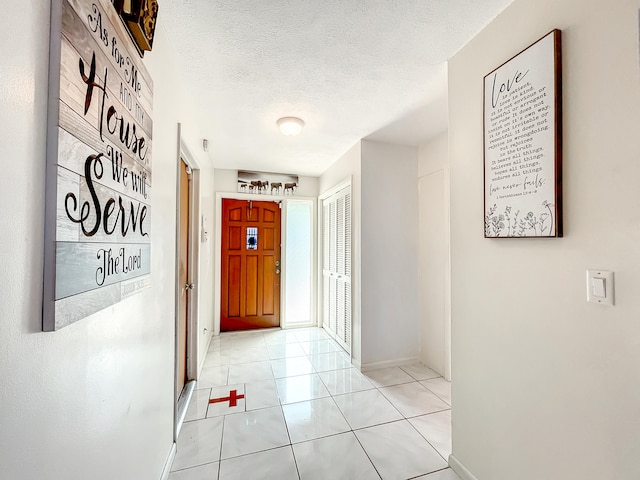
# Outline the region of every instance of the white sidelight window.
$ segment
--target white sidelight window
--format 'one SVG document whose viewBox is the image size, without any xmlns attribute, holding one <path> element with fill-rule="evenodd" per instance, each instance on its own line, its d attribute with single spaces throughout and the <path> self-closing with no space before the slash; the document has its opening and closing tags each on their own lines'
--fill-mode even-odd
<svg viewBox="0 0 640 480">
<path fill-rule="evenodd" d="M 287 199 L 286 204 L 285 240 L 286 244 L 285 262 L 286 268 L 286 292 L 285 296 L 286 308 L 286 327 L 301 326 L 307 326 L 312 324 L 312 285 L 313 259 L 312 254 L 313 250 L 312 227 L 314 205 L 312 201 L 306 200 L 297 200 Z"/>
</svg>

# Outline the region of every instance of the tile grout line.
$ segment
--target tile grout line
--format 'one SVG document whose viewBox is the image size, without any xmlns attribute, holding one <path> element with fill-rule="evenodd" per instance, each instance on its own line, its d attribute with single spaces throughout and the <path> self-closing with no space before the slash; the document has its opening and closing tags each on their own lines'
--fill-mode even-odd
<svg viewBox="0 0 640 480">
<path fill-rule="evenodd" d="M 426 476 L 430 476 L 436 473 L 438 473 L 448 469 L 450 469 L 450 467 L 444 467 L 446 468 L 439 469 L 434 471 L 427 474 L 423 474 L 415 476 L 416 477 L 411 477 L 409 480 L 417 479 Z"/>
<path fill-rule="evenodd" d="M 223 416 L 222 430 L 220 442 L 220 448 L 218 458 L 218 473 L 217 480 L 220 480 L 220 474 L 222 467 L 222 460 L 221 456 L 222 452 L 224 437 L 224 433 L 226 421 L 226 415 Z"/>
<path fill-rule="evenodd" d="M 367 457 L 369 461 L 380 478 L 382 480 L 382 476 L 378 469 L 371 458 L 369 454 L 360 440 L 360 439 L 352 429 L 352 433 L 356 439 L 356 440 Z"/>
<path fill-rule="evenodd" d="M 294 460 L 294 463 L 296 467 L 296 471 L 298 476 L 298 479 L 300 479 L 300 472 L 297 463 L 297 461 L 293 447 L 293 443 L 292 441 L 288 423 L 287 424 L 286 418 L 284 412 L 283 404 L 281 403 L 280 405 L 280 409 L 282 414 L 283 420 L 289 441 L 288 445 L 291 450 L 292 455 Z"/>
<path fill-rule="evenodd" d="M 452 407 L 451 404 L 440 395 L 434 391 L 430 389 L 427 386 L 423 385 L 424 386 L 432 393 L 445 403 L 451 408 Z M 422 381 L 420 381 L 418 382 L 422 384 Z M 440 377 L 438 378 L 442 378 L 444 377 Z"/>
<path fill-rule="evenodd" d="M 434 450 L 447 464 L 448 466 L 448 459 L 444 458 L 444 457 L 440 452 L 416 427 L 407 419 L 408 422 L 411 426 Z M 433 412 L 436 413 L 440 413 L 438 412 Z M 413 417 L 411 418 L 415 418 L 417 417 Z M 435 472 L 431 472 L 429 473 L 433 473 Z"/>
</svg>

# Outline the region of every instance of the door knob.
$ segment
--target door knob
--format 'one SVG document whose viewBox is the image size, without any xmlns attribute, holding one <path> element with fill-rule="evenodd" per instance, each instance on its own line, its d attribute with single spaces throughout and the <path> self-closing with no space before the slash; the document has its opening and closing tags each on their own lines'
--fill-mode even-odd
<svg viewBox="0 0 640 480">
<path fill-rule="evenodd" d="M 276 269 L 275 273 L 278 274 L 280 273 L 280 269 Z"/>
</svg>

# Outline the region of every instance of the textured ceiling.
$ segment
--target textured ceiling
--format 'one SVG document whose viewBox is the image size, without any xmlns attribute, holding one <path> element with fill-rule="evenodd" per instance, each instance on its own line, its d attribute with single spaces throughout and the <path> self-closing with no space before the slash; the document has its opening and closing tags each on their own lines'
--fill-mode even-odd
<svg viewBox="0 0 640 480">
<path fill-rule="evenodd" d="M 209 141 L 209 154 L 216 168 L 244 169 L 315 176 L 320 174 L 362 137 L 415 146 L 447 128 L 446 61 L 509 4 L 511 0 L 166 0 L 160 4 L 159 25 L 164 28 L 176 51 L 184 79 L 193 93 L 204 134 Z M 298 116 L 306 122 L 305 130 L 297 137 L 285 137 L 277 131 L 276 120 L 284 116 Z"/>
</svg>

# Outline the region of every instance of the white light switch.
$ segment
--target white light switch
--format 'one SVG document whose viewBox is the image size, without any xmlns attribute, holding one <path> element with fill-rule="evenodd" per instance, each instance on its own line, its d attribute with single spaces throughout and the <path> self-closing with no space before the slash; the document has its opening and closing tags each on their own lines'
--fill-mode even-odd
<svg viewBox="0 0 640 480">
<path fill-rule="evenodd" d="M 593 294 L 597 297 L 606 297 L 606 286 L 605 288 L 606 281 L 604 278 L 600 277 L 594 277 L 592 280 Z"/>
<path fill-rule="evenodd" d="M 597 303 L 605 305 L 614 305 L 614 300 L 613 295 L 614 291 L 613 286 L 613 272 L 598 270 L 587 270 L 587 302 Z"/>
<path fill-rule="evenodd" d="M 607 297 L 605 285 L 606 281 L 604 278 L 600 277 L 594 277 L 592 281 L 593 291 L 593 295 L 597 297 Z"/>
</svg>

